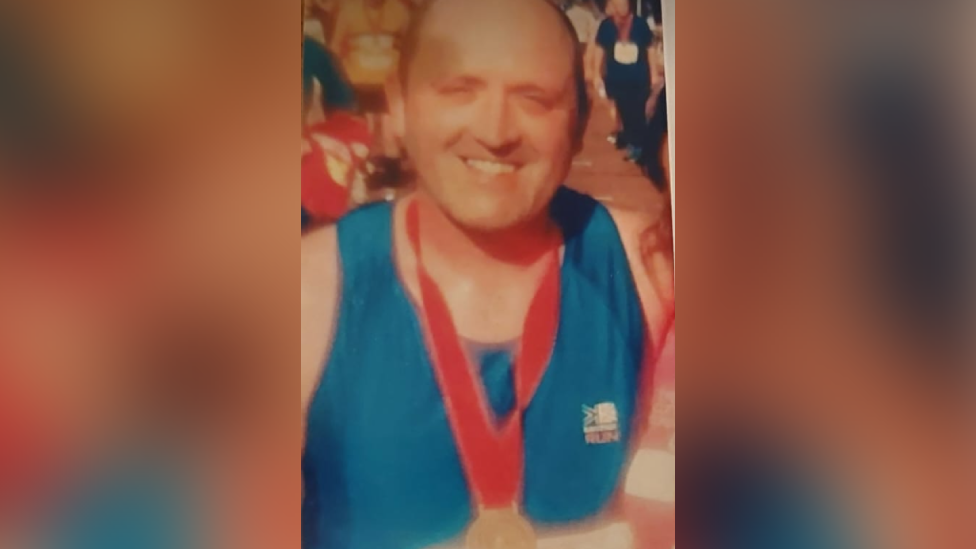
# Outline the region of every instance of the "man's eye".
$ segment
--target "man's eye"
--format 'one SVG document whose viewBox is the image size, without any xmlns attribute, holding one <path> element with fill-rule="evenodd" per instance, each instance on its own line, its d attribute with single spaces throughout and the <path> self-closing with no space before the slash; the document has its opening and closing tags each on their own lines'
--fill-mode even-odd
<svg viewBox="0 0 976 549">
<path fill-rule="evenodd" d="M 534 107 L 544 109 L 551 109 L 554 105 L 554 100 L 550 97 L 544 94 L 538 93 L 528 93 L 522 95 L 523 99 Z"/>
<path fill-rule="evenodd" d="M 461 96 L 472 93 L 472 89 L 468 86 L 459 84 L 457 85 L 446 85 L 440 87 L 440 93 L 444 95 L 453 96 Z"/>
</svg>

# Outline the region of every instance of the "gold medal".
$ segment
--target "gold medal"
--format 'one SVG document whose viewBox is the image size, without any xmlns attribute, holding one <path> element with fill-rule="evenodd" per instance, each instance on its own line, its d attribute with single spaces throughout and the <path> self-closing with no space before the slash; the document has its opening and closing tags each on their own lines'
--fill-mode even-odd
<svg viewBox="0 0 976 549">
<path fill-rule="evenodd" d="M 537 541 L 533 526 L 513 507 L 500 509 L 482 509 L 468 531 L 466 538 L 466 549 L 537 549 Z"/>
</svg>

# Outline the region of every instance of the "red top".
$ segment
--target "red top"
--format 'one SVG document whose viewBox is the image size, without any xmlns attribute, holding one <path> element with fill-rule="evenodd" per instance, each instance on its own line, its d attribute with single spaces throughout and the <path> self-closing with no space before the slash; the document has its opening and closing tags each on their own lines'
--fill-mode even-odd
<svg viewBox="0 0 976 549">
<path fill-rule="evenodd" d="M 10 357 L 5 356 L 0 347 L 0 516 L 7 518 L 28 516 L 49 499 L 60 475 L 63 455 L 59 443 L 61 438 L 53 418 L 46 411 L 40 398 L 15 377 Z"/>
<path fill-rule="evenodd" d="M 344 113 L 337 113 L 330 116 L 328 120 L 305 129 L 302 136 L 308 147 L 302 158 L 302 208 L 317 222 L 332 222 L 338 220 L 348 211 L 350 203 L 350 188 L 357 174 L 364 165 L 372 138 L 365 121 Z"/>
</svg>

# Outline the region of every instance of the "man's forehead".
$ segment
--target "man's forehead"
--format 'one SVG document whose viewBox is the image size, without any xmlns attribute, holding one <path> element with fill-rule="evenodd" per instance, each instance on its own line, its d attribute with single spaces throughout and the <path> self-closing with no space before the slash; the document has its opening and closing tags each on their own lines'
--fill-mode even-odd
<svg viewBox="0 0 976 549">
<path fill-rule="evenodd" d="M 470 28 L 507 27 L 515 28 L 516 26 L 534 28 L 538 34 L 554 33 L 565 34 L 566 30 L 560 20 L 560 9 L 546 0 L 429 0 L 422 10 L 423 26 L 421 34 L 431 30 Z M 469 26 L 464 23 L 474 23 Z"/>
<path fill-rule="evenodd" d="M 477 69 L 504 67 L 512 74 L 527 72 L 538 74 L 540 80 L 560 79 L 571 75 L 574 63 L 575 43 L 560 15 L 546 0 L 497 0 L 493 2 L 480 2 L 472 0 L 435 0 L 424 17 L 416 39 L 415 70 L 423 71 L 426 76 L 440 76 Z"/>
</svg>

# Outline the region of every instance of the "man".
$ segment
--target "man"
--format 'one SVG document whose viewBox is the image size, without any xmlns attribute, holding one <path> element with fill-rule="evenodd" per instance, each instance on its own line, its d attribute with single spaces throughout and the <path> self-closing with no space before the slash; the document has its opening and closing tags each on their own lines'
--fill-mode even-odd
<svg viewBox="0 0 976 549">
<path fill-rule="evenodd" d="M 601 22 L 596 34 L 596 65 L 604 81 L 597 88 L 605 88 L 608 96 L 614 102 L 623 129 L 617 138 L 617 147 L 626 149 L 628 158 L 634 162 L 640 157 L 650 98 L 653 78 L 650 60 L 655 56 L 653 35 L 645 19 L 634 15 L 630 0 L 608 0 L 608 18 Z"/>
<path fill-rule="evenodd" d="M 646 268 L 639 249 L 643 222 L 561 187 L 580 144 L 586 120 L 585 85 L 571 25 L 557 8 L 543 0 L 434 0 L 418 13 L 407 38 L 399 85 L 391 94 L 393 119 L 417 171 L 418 191 L 394 204 L 380 204 L 350 214 L 336 226 L 313 232 L 302 241 L 302 411 L 307 431 L 303 452 L 303 546 L 336 549 L 452 546 L 481 547 L 635 547 L 630 529 L 617 505 L 626 465 L 635 446 L 633 425 L 644 415 L 638 397 L 673 317 L 672 273 L 668 254 L 657 253 Z"/>
</svg>

